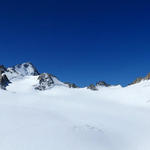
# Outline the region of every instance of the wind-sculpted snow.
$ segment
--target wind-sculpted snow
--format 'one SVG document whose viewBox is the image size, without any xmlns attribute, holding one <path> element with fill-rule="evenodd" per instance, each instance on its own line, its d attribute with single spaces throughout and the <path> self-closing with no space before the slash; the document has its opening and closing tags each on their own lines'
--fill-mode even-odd
<svg viewBox="0 0 150 150">
<path fill-rule="evenodd" d="M 150 113 L 150 81 L 145 81 L 135 85 L 129 86 L 125 88 L 119 87 L 105 87 L 101 88 L 97 91 L 92 91 L 85 88 L 70 89 L 64 86 L 56 86 L 50 90 L 42 91 L 38 91 L 33 88 L 38 83 L 37 76 L 28 76 L 14 82 L 7 87 L 7 91 L 0 90 L 0 150 L 150 150 L 150 118 L 149 120 Z"/>
</svg>

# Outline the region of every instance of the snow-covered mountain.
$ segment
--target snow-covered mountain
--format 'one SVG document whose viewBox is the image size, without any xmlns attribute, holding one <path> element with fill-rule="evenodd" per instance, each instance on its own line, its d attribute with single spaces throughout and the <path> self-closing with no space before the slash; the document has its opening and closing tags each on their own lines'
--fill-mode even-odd
<svg viewBox="0 0 150 150">
<path fill-rule="evenodd" d="M 34 75 L 32 76 L 39 75 L 39 73 L 35 67 L 34 68 L 33 64 L 29 63 L 22 63 L 24 64 L 19 64 L 12 67 L 7 68 L 7 71 L 6 69 L 5 73 L 9 80 L 11 80 L 21 78 L 25 76 L 29 76 Z"/>
<path fill-rule="evenodd" d="M 0 68 L 1 69 L 3 70 L 3 74 L 6 75 L 3 77 L 3 81 L 5 81 L 5 86 L 3 86 L 3 89 L 5 89 L 7 85 L 11 84 L 10 83 L 28 76 L 36 76 L 39 78 L 35 79 L 38 81 L 36 85 L 32 85 L 34 86 L 36 90 L 45 90 L 53 88 L 55 86 L 63 86 L 71 88 L 80 88 L 80 87 L 73 83 L 69 82 L 64 82 L 60 81 L 57 77 L 51 74 L 47 73 L 43 73 L 41 74 L 32 63 L 26 62 L 28 63 L 24 63 L 16 65 L 15 66 L 6 68 L 5 66 L 1 65 Z M 100 81 L 95 84 L 91 84 L 85 88 L 95 91 L 105 87 L 121 87 L 121 85 L 111 85 L 103 81 Z M 136 79 L 135 81 L 128 85 L 130 85 L 140 83 L 141 81 L 148 80 L 150 79 L 150 74 L 147 75 L 147 76 L 143 78 L 141 77 Z M 0 74 L 1 76 L 1 72 Z M 2 80 L 2 77 L 1 78 Z"/>
<path fill-rule="evenodd" d="M 5 74 L 5 78 L 7 77 L 9 81 L 14 82 L 16 82 L 18 80 L 24 79 L 25 77 L 30 76 L 37 76 L 37 78 L 36 80 L 38 81 L 36 85 L 32 85 L 34 86 L 36 90 L 46 90 L 51 88 L 55 86 L 63 86 L 72 88 L 76 88 L 75 85 L 76 84 L 68 83 L 64 83 L 58 80 L 59 79 L 55 76 L 47 73 L 44 73 L 40 74 L 33 64 L 26 62 L 28 63 L 24 63 L 17 65 L 16 65 L 12 67 L 7 68 L 3 66 L 1 66 L 2 71 L 3 69 L 3 74 Z M 1 72 L 0 74 L 2 74 Z M 6 89 L 6 86 L 5 87 Z"/>
<path fill-rule="evenodd" d="M 46 73 L 41 74 L 29 63 L 25 63 L 17 67 L 11 67 L 15 69 L 10 69 L 3 66 L 0 67 L 0 73 L 1 77 L 5 75 L 11 83 L 9 83 L 5 90 L 0 89 L 0 150 L 77 150 L 150 150 L 150 144 L 149 140 L 150 136 L 150 121 L 149 117 L 150 113 L 150 80 L 143 80 L 140 82 L 126 87 L 116 86 L 112 86 L 104 82 L 99 82 L 93 86 L 97 89 L 93 91 L 93 90 L 86 88 L 68 88 L 71 87 L 76 87 L 74 84 L 61 82 L 58 78 L 53 75 Z"/>
</svg>

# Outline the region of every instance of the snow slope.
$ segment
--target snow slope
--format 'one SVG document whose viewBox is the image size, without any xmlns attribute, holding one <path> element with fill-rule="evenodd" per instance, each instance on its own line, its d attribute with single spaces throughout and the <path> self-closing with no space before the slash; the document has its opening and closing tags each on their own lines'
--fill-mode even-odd
<svg viewBox="0 0 150 150">
<path fill-rule="evenodd" d="M 70 89 L 64 86 L 56 86 L 50 90 L 42 91 L 35 91 L 33 85 L 37 85 L 37 76 L 28 76 L 14 82 L 6 89 L 8 91 L 0 90 L 0 150 L 150 150 L 150 118 L 149 120 L 150 113 L 150 81 L 144 81 L 138 84 L 130 86 L 124 88 L 120 87 L 105 87 L 98 90 L 100 91 L 92 91 L 84 88 L 78 89 Z"/>
</svg>

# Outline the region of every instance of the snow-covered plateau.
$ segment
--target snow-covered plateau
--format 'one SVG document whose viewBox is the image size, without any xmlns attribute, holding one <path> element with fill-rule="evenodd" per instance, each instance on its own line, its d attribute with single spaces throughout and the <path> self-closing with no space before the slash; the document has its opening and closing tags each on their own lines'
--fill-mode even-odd
<svg viewBox="0 0 150 150">
<path fill-rule="evenodd" d="M 68 88 L 67 84 L 59 81 L 53 76 L 47 79 L 48 76 L 44 74 L 44 79 L 39 78 L 38 72 L 33 74 L 31 68 L 30 70 L 31 74 L 21 74 L 15 71 L 15 69 L 9 68 L 15 75 L 15 77 L 19 75 L 19 78 L 15 78 L 9 71 L 5 73 L 11 82 L 7 87 L 6 90 L 0 89 L 0 150 L 150 150 L 150 104 L 150 80 L 144 80 L 139 83 L 124 87 L 119 86 L 99 87 L 98 90 L 93 91 L 86 88 Z M 43 91 L 43 83 L 46 79 L 50 88 L 44 87 Z M 35 87 L 40 87 L 40 90 L 36 90 Z"/>
</svg>

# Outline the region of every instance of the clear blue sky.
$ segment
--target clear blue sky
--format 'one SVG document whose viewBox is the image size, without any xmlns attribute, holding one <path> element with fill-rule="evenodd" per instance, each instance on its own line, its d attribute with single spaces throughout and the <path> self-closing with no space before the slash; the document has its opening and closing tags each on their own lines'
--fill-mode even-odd
<svg viewBox="0 0 150 150">
<path fill-rule="evenodd" d="M 13 0 L 5 0 L 0 2 L 0 63 L 9 66 L 24 62 L 30 61 L 37 67 L 40 72 L 47 72 L 52 73 L 57 76 L 63 81 L 70 81 L 82 86 L 101 80 L 103 80 L 111 84 L 120 84 L 125 85 L 133 81 L 136 77 L 146 75 L 150 70 L 150 2 L 138 1 L 124 1 L 100 0 L 96 1 L 70 0 L 66 1 L 60 0 L 55 0 L 27 1 L 21 0 L 17 1 Z"/>
</svg>

